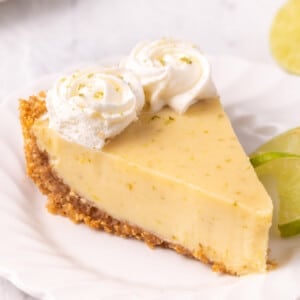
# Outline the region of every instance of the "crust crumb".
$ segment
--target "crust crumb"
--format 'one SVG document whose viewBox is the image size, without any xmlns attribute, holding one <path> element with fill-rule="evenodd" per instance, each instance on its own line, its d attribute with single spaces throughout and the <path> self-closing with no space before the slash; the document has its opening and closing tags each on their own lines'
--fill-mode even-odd
<svg viewBox="0 0 300 300">
<path fill-rule="evenodd" d="M 274 260 L 268 260 L 267 263 L 267 271 L 271 271 L 275 269 L 277 269 L 278 265 L 278 263 Z"/>
</svg>

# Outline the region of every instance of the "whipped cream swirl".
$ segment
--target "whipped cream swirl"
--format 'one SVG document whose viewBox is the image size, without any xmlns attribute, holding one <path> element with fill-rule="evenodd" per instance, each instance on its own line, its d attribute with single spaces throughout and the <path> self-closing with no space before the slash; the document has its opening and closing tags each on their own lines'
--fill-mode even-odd
<svg viewBox="0 0 300 300">
<path fill-rule="evenodd" d="M 144 89 L 147 103 L 148 102 L 152 110 L 156 111 L 160 110 L 163 106 L 168 105 L 174 109 L 177 113 L 184 113 L 188 107 L 197 101 L 203 99 L 211 98 L 217 96 L 217 92 L 211 78 L 211 68 L 207 59 L 196 46 L 190 43 L 171 39 L 162 39 L 156 41 L 139 43 L 132 51 L 129 56 L 122 61 L 120 65 L 132 71 L 139 77 Z"/>
<path fill-rule="evenodd" d="M 48 91 L 46 99 L 46 104 L 48 112 L 49 126 L 55 130 L 66 139 L 92 149 L 101 149 L 107 141 L 120 133 L 131 123 L 136 120 L 138 114 L 144 105 L 144 94 L 142 86 L 136 76 L 129 71 L 118 68 L 99 68 L 97 69 L 89 69 L 77 71 L 69 76 L 63 77 L 58 80 L 52 89 Z"/>
</svg>

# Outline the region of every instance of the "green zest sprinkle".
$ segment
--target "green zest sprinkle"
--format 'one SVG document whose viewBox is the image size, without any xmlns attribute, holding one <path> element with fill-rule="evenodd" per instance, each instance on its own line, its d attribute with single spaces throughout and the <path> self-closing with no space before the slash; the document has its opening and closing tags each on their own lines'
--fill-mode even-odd
<svg viewBox="0 0 300 300">
<path fill-rule="evenodd" d="M 82 93 L 77 94 L 81 97 L 84 97 L 84 94 Z"/>
<path fill-rule="evenodd" d="M 85 87 L 85 84 L 82 84 L 82 83 L 78 85 L 78 90 L 79 90 Z"/>
<path fill-rule="evenodd" d="M 169 124 L 175 120 L 175 118 L 171 116 L 170 115 L 166 121 L 165 119 L 165 123 L 166 125 Z"/>
<path fill-rule="evenodd" d="M 185 63 L 190 64 L 192 64 L 192 60 L 189 58 L 185 56 L 183 57 L 181 57 L 180 60 Z"/>
<path fill-rule="evenodd" d="M 91 78 L 95 75 L 92 73 L 91 73 L 87 75 L 87 78 Z"/>
<path fill-rule="evenodd" d="M 158 60 L 161 64 L 162 65 L 164 66 L 165 64 L 164 58 L 162 57 L 161 56 Z"/>
<path fill-rule="evenodd" d="M 157 115 L 155 115 L 151 117 L 151 120 L 159 119 L 161 118 Z"/>
<path fill-rule="evenodd" d="M 104 95 L 103 91 L 98 91 L 94 93 L 94 97 L 95 99 L 99 99 L 103 97 Z"/>
</svg>

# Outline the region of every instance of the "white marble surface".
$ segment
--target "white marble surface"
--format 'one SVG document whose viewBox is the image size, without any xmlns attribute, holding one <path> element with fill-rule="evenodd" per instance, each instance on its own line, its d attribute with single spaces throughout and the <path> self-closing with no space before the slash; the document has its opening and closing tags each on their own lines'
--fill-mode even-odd
<svg viewBox="0 0 300 300">
<path fill-rule="evenodd" d="M 270 24 L 275 12 L 285 0 L 263 0 L 259 1 L 243 0 L 94 0 L 10 0 L 0 4 L 0 99 L 2 100 L 12 92 L 29 84 L 41 76 L 67 68 L 79 62 L 86 62 L 98 60 L 107 55 L 117 55 L 128 51 L 138 40 L 170 36 L 191 40 L 200 45 L 204 51 L 214 54 L 225 54 L 243 57 L 250 60 L 274 63 L 270 55 L 268 45 L 268 35 Z M 32 300 L 33 298 L 24 294 L 5 280 L 0 279 L 0 300 Z"/>
</svg>

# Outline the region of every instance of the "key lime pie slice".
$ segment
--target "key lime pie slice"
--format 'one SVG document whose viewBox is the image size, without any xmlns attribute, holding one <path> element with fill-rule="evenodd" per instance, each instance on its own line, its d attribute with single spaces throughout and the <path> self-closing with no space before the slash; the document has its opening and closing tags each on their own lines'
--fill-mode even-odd
<svg viewBox="0 0 300 300">
<path fill-rule="evenodd" d="M 28 174 L 44 194 L 48 196 L 48 208 L 50 212 L 66 216 L 76 222 L 84 222 L 92 227 L 125 237 L 133 237 L 144 241 L 152 247 L 157 246 L 167 247 L 212 265 L 214 270 L 239 275 L 265 271 L 268 245 L 268 234 L 272 216 L 272 205 L 269 197 L 259 181 L 231 126 L 230 122 L 223 110 L 211 79 L 210 65 L 198 48 L 188 43 L 171 40 L 162 40 L 139 44 L 117 68 L 100 68 L 81 70 L 58 80 L 49 91 L 20 102 L 20 115 L 23 131 Z"/>
</svg>

